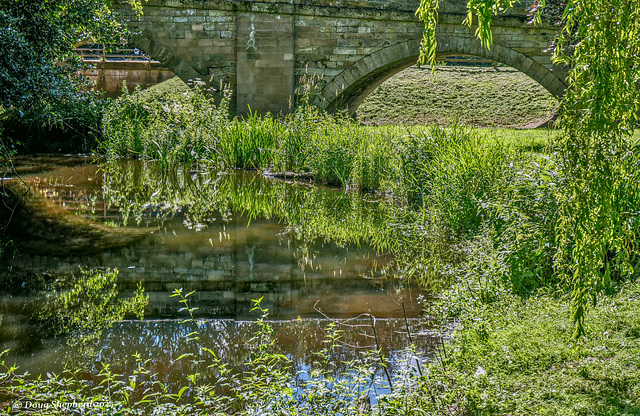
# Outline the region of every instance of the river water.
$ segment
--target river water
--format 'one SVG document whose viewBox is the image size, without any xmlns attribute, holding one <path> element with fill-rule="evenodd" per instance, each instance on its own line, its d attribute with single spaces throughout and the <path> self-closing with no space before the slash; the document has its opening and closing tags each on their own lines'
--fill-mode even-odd
<svg viewBox="0 0 640 416">
<path fill-rule="evenodd" d="M 419 299 L 428 295 L 415 286 L 394 277 L 391 258 L 378 238 L 385 233 L 385 201 L 377 197 L 346 192 L 309 183 L 264 177 L 259 172 L 167 171 L 158 165 L 127 161 L 106 163 L 84 158 L 52 158 L 42 156 L 17 160 L 17 168 L 30 190 L 21 209 L 27 214 L 15 216 L 8 230 L 18 246 L 4 281 L 10 282 L 1 295 L 0 348 L 11 348 L 8 361 L 14 361 L 33 374 L 60 371 L 65 367 L 79 367 L 88 374 L 98 373 L 102 362 L 110 362 L 114 370 L 125 372 L 136 366 L 132 355 L 138 351 L 168 381 L 184 379 L 183 370 L 176 359 L 193 322 L 182 322 L 188 316 L 172 293 L 177 289 L 192 293 L 189 300 L 202 342 L 230 363 L 243 363 L 251 349 L 249 342 L 256 330 L 253 300 L 260 299 L 274 330 L 275 349 L 285 354 L 299 369 L 309 365 L 324 344 L 327 324 L 337 322 L 342 332 L 340 361 L 358 357 L 361 351 L 375 347 L 372 332 L 374 324 L 379 345 L 393 364 L 402 358 L 400 351 L 409 344 L 409 332 L 419 351 L 430 354 L 439 338 L 424 327 Z M 53 281 L 78 278 L 84 269 L 118 269 L 117 286 L 118 298 L 126 298 L 140 285 L 149 299 L 143 320 L 128 319 L 106 329 L 91 343 L 68 342 L 76 335 L 59 336 L 43 330 L 43 319 L 34 320 L 35 306 L 52 293 Z"/>
</svg>

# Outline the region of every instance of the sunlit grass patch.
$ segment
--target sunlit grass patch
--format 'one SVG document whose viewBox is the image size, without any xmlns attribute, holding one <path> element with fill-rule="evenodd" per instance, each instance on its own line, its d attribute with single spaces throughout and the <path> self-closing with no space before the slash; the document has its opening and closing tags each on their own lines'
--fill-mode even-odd
<svg viewBox="0 0 640 416">
<path fill-rule="evenodd" d="M 524 300 L 517 297 L 505 298 L 481 318 L 482 326 L 461 328 L 451 345 L 445 362 L 447 378 L 455 380 L 449 393 L 456 403 L 472 413 L 489 414 L 581 415 L 590 414 L 615 415 L 638 414 L 640 398 L 640 370 L 636 359 L 640 353 L 640 293 L 636 284 L 616 286 L 617 293 L 602 298 L 590 316 L 588 333 L 574 349 L 569 300 L 556 295 L 546 294 Z M 479 375 L 479 367 L 487 375 Z"/>
<path fill-rule="evenodd" d="M 429 67 L 422 68 L 412 67 L 401 72 L 386 81 L 367 97 L 356 112 L 362 121 L 368 124 L 398 124 L 415 125 L 436 123 L 442 125 L 459 124 L 488 127 L 512 127 L 538 124 L 549 118 L 555 110 L 558 104 L 556 99 L 540 85 L 524 74 L 509 67 L 499 67 L 497 71 L 491 68 L 439 66 L 433 74 Z"/>
</svg>

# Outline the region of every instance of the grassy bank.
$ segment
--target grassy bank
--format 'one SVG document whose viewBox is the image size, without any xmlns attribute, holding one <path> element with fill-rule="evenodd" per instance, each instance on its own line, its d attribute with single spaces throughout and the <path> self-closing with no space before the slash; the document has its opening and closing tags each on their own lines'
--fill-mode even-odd
<svg viewBox="0 0 640 416">
<path fill-rule="evenodd" d="M 523 73 L 509 67 L 487 68 L 438 66 L 433 74 L 430 68 L 411 67 L 395 75 L 386 81 L 367 97 L 357 111 L 358 117 L 366 124 L 378 125 L 385 124 L 405 124 L 410 125 L 435 123 L 443 125 L 459 124 L 482 127 L 509 127 L 534 126 L 548 119 L 555 110 L 558 104 L 557 100 L 541 86 Z"/>
<path fill-rule="evenodd" d="M 636 359 L 640 351 L 640 290 L 636 284 L 614 285 L 609 295 L 602 298 L 590 314 L 588 335 L 583 338 L 577 347 L 573 347 L 569 300 L 555 294 L 541 293 L 528 299 L 504 295 L 491 306 L 460 327 L 438 366 L 432 366 L 436 381 L 451 386 L 446 395 L 438 396 L 437 409 L 459 409 L 461 414 L 602 415 L 640 415 L 640 370 Z"/>
</svg>

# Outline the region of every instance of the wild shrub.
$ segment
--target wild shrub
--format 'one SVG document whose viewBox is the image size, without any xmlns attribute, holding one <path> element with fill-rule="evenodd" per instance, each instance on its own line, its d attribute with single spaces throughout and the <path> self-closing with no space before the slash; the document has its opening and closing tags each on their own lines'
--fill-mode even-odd
<svg viewBox="0 0 640 416">
<path fill-rule="evenodd" d="M 103 117 L 103 139 L 99 147 L 111 158 L 125 156 L 157 161 L 165 167 L 197 163 L 204 159 L 216 160 L 212 154 L 219 145 L 221 132 L 226 132 L 229 118 L 227 98 L 223 99 L 219 106 L 215 106 L 213 95 L 197 80 L 194 89 L 188 92 L 163 96 L 152 95 L 153 99 L 149 99 L 147 94 L 143 94 L 138 90 L 131 94 L 123 87 L 123 94 L 108 107 Z"/>
</svg>

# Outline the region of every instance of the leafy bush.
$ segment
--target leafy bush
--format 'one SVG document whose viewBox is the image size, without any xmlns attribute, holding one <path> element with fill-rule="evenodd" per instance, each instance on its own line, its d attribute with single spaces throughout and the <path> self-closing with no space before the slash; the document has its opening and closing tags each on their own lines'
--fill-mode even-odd
<svg viewBox="0 0 640 416">
<path fill-rule="evenodd" d="M 122 95 L 109 106 L 105 112 L 103 120 L 103 135 L 100 147 L 108 157 L 127 156 L 157 161 L 166 167 L 197 163 L 202 158 L 211 157 L 221 147 L 219 133 L 226 132 L 229 121 L 228 104 L 228 96 L 218 107 L 214 103 L 214 99 L 209 90 L 205 90 L 201 83 L 196 82 L 193 92 L 189 91 L 158 97 L 153 94 L 142 94 L 138 89 L 130 95 L 124 86 Z"/>
</svg>

